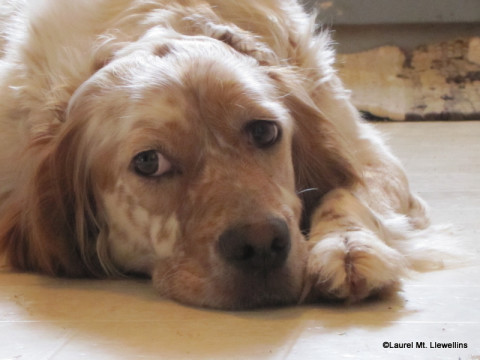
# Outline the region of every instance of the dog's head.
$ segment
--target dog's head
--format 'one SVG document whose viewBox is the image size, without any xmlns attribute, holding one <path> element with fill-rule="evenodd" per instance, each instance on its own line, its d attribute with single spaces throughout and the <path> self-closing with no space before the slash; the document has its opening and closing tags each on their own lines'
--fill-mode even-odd
<svg viewBox="0 0 480 360">
<path fill-rule="evenodd" d="M 18 267 L 65 275 L 138 273 L 150 275 L 162 294 L 186 303 L 221 308 L 240 308 L 297 302 L 301 292 L 307 248 L 299 225 L 302 214 L 302 204 L 296 193 L 299 187 L 308 186 L 315 175 L 317 188 L 345 182 L 351 174 L 347 161 L 330 149 L 334 141 L 319 113 L 290 90 L 285 93 L 286 82 L 277 68 L 270 67 L 220 41 L 202 37 L 192 39 L 180 36 L 166 41 L 143 41 L 122 49 L 76 91 L 66 111 L 65 125 L 48 136 L 37 139 L 33 147 L 40 164 L 30 172 L 26 187 L 17 195 L 16 210 L 3 224 L 2 229 L 12 263 Z M 298 123 L 298 117 L 304 117 L 313 126 Z"/>
</svg>

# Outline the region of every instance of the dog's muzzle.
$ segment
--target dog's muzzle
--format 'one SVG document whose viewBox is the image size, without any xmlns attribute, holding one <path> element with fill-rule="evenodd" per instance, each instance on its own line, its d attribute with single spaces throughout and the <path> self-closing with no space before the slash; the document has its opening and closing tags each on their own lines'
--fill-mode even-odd
<svg viewBox="0 0 480 360">
<path fill-rule="evenodd" d="M 222 258 L 229 264 L 234 266 L 243 272 L 260 272 L 267 273 L 284 265 L 290 251 L 291 245 L 290 231 L 287 224 L 284 220 L 277 218 L 269 218 L 267 219 L 244 224 L 239 224 L 232 226 L 227 229 L 220 235 L 218 243 L 218 250 Z"/>
</svg>

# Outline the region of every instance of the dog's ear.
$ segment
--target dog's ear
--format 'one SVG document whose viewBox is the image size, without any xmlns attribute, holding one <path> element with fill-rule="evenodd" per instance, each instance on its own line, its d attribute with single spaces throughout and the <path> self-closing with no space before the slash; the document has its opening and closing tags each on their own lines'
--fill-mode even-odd
<svg viewBox="0 0 480 360">
<path fill-rule="evenodd" d="M 97 254 L 96 241 L 100 234 L 101 224 L 98 218 L 94 190 L 85 156 L 79 126 L 73 125 L 56 135 L 57 129 L 52 129 L 35 139 L 24 155 L 28 160 L 17 188 L 2 205 L 0 224 L 0 251 L 5 254 L 8 262 L 16 269 L 37 271 L 51 275 L 70 276 L 100 276 L 104 273 Z"/>
<path fill-rule="evenodd" d="M 231 23 L 224 23 L 212 12 L 209 10 L 205 13 L 200 12 L 189 16 L 184 19 L 188 25 L 189 28 L 183 30 L 187 33 L 200 33 L 211 38 L 221 41 L 240 53 L 248 56 L 258 61 L 259 65 L 269 65 L 271 66 L 279 64 L 279 59 L 271 49 L 266 44 L 261 41 L 259 37 Z"/>
<path fill-rule="evenodd" d="M 336 126 L 321 111 L 312 99 L 302 82 L 303 78 L 293 70 L 281 68 L 269 68 L 268 73 L 269 77 L 273 79 L 280 92 L 280 97 L 289 110 L 295 124 L 295 129 L 292 146 L 292 153 L 295 172 L 297 191 L 308 189 L 315 189 L 312 195 L 319 198 L 332 189 L 338 187 L 347 187 L 361 180 L 352 151 Z"/>
</svg>

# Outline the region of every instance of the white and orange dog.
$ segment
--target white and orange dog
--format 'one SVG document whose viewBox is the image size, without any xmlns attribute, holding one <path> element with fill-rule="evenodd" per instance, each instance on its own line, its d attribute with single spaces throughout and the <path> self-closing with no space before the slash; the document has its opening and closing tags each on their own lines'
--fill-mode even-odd
<svg viewBox="0 0 480 360">
<path fill-rule="evenodd" d="M 429 223 L 421 201 L 411 193 L 402 167 L 370 125 L 360 119 L 333 68 L 334 56 L 326 33 L 315 34 L 314 20 L 293 0 L 112 0 L 40 1 L 2 1 L 0 24 L 0 248 L 11 268 L 69 277 L 86 276 L 101 277 L 143 274 L 152 277 L 155 286 L 163 296 L 193 305 L 230 309 L 309 302 L 326 299 L 360 300 L 396 286 L 402 274 L 420 260 L 410 244 Z"/>
</svg>

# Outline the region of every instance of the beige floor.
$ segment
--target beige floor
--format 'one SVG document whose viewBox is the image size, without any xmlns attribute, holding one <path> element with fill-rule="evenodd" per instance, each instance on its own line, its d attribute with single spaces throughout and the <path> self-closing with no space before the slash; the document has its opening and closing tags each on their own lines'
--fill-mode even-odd
<svg viewBox="0 0 480 360">
<path fill-rule="evenodd" d="M 67 281 L 36 276 L 0 272 L 0 359 L 258 359 L 480 359 L 480 267 L 478 263 L 480 253 L 480 122 L 459 123 L 387 123 L 376 125 L 391 137 L 392 148 L 403 160 L 410 175 L 413 187 L 431 204 L 434 222 L 452 222 L 457 230 L 461 248 L 475 257 L 477 265 L 462 268 L 419 275 L 405 282 L 404 291 L 390 300 L 347 307 L 326 305 L 235 313 L 203 310 L 186 307 L 160 299 L 146 281 Z M 413 342 L 413 349 L 383 349 L 383 342 L 398 343 Z M 429 346 L 436 343 L 467 344 L 468 348 L 436 349 Z M 427 348 L 414 348 L 423 341 Z"/>
</svg>

